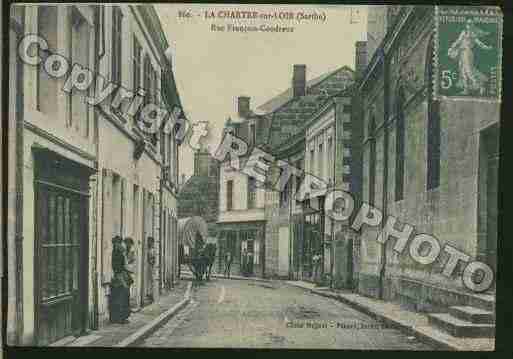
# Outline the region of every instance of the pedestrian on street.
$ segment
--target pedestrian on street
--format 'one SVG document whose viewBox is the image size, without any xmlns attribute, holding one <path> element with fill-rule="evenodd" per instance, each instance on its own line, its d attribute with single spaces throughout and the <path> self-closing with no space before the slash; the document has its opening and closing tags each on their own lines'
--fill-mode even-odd
<svg viewBox="0 0 513 359">
<path fill-rule="evenodd" d="M 154 275 L 154 266 L 156 262 L 156 255 L 154 245 L 155 240 L 151 236 L 147 238 L 147 249 L 148 247 L 147 256 L 147 271 L 148 285 L 147 298 L 151 304 L 154 300 L 154 285 L 153 281 Z"/>
<path fill-rule="evenodd" d="M 134 246 L 135 242 L 131 237 L 125 237 L 124 241 L 126 249 L 126 265 L 130 279 L 130 286 L 129 290 L 131 298 L 136 296 L 134 285 L 133 287 L 134 280 L 133 279 L 133 275 L 136 271 L 136 254 Z"/>
<path fill-rule="evenodd" d="M 242 274 L 243 276 L 247 276 L 247 252 L 246 248 L 244 248 L 242 254 Z"/>
<path fill-rule="evenodd" d="M 231 252 L 232 251 L 227 251 L 225 258 L 225 268 L 224 273 L 225 277 L 230 278 L 231 265 L 233 260 L 233 258 Z"/>
<path fill-rule="evenodd" d="M 320 259 L 321 258 L 319 254 L 315 254 L 312 259 L 313 263 L 314 271 L 314 275 L 313 280 L 316 281 L 317 281 L 318 273 L 319 269 Z"/>
<path fill-rule="evenodd" d="M 250 250 L 247 255 L 247 275 L 249 276 L 253 274 L 253 254 Z"/>
<path fill-rule="evenodd" d="M 120 236 L 115 236 L 112 240 L 113 247 L 112 254 L 112 264 L 113 276 L 111 282 L 110 305 L 109 304 L 110 316 L 110 322 L 115 323 L 124 324 L 129 323 L 128 318 L 130 315 L 129 298 L 130 294 L 129 290 L 132 280 L 126 267 L 126 249 L 123 241 Z"/>
</svg>

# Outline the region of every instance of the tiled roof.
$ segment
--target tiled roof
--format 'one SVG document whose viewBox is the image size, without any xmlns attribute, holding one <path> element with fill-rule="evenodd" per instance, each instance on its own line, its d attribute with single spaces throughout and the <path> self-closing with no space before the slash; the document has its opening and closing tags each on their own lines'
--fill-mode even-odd
<svg viewBox="0 0 513 359">
<path fill-rule="evenodd" d="M 259 106 L 256 110 L 256 114 L 265 114 L 270 113 L 282 106 L 293 98 L 293 91 L 291 87 L 280 94 L 263 104 Z M 337 71 L 341 70 L 339 69 L 323 74 L 311 80 L 307 81 L 306 88 L 311 88 L 324 80 L 324 79 Z"/>
<path fill-rule="evenodd" d="M 352 84 L 354 77 L 354 72 L 349 68 L 345 66 L 324 76 L 321 81 L 316 81 L 314 85 L 307 87 L 307 95 L 291 99 L 274 110 L 272 114 L 269 114 L 270 118 L 269 135 L 267 141 L 271 150 L 279 146 L 290 137 L 298 133 L 306 122 L 309 119 L 332 97 L 339 94 Z"/>
</svg>

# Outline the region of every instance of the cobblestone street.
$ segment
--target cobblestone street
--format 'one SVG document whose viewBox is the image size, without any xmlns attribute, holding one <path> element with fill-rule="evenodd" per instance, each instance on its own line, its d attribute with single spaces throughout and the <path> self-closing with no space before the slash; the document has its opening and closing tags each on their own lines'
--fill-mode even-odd
<svg viewBox="0 0 513 359">
<path fill-rule="evenodd" d="M 213 279 L 212 281 L 194 290 L 191 302 L 187 307 L 144 341 L 140 346 L 149 347 L 220 347 L 243 348 L 316 348 L 349 349 L 422 350 L 432 350 L 436 349 L 419 342 L 415 337 L 409 337 L 395 329 L 388 328 L 367 316 L 337 301 L 308 293 L 302 289 L 289 286 L 281 282 L 265 282 Z"/>
</svg>

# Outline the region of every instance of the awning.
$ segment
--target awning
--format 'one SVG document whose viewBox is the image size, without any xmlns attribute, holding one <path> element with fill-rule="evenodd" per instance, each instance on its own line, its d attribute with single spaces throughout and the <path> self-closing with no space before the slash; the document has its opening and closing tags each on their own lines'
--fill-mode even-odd
<svg viewBox="0 0 513 359">
<path fill-rule="evenodd" d="M 203 218 L 198 216 L 183 218 L 178 220 L 178 237 L 179 243 L 193 248 L 197 233 L 202 237 L 205 242 L 208 238 L 208 228 L 207 224 Z"/>
</svg>

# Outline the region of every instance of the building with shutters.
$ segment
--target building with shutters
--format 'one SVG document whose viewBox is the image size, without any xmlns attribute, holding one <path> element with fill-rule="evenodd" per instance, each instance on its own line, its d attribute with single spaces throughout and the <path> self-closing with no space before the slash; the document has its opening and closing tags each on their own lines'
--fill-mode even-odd
<svg viewBox="0 0 513 359">
<path fill-rule="evenodd" d="M 232 269 L 232 274 L 245 274 L 251 276 L 265 276 L 265 241 L 264 237 L 265 225 L 264 213 L 265 197 L 265 191 L 262 187 L 258 187 L 255 179 L 230 166 L 229 161 L 219 162 L 219 206 L 217 222 L 217 233 L 220 262 L 218 264 L 219 268 L 224 268 L 224 262 L 227 251 L 231 252 L 233 260 Z M 250 97 L 240 96 L 237 100 L 237 115 L 227 119 L 224 129 L 224 134 L 231 134 L 245 141 L 248 145 L 247 156 L 241 156 L 242 163 L 248 159 L 253 147 L 258 146 L 264 137 L 265 125 L 265 118 L 256 114 L 250 109 Z M 244 272 L 243 267 L 244 260 L 243 251 L 251 254 L 251 258 L 248 271 Z"/>
<path fill-rule="evenodd" d="M 176 191 L 178 180 L 178 143 L 173 132 L 156 136 L 143 133 L 135 124 L 137 117 L 125 114 L 129 101 L 122 101 L 117 110 L 110 98 L 92 107 L 83 100 L 96 96 L 95 85 L 83 91 L 62 92 L 65 77 L 50 77 L 45 67 L 25 64 L 17 56 L 17 44 L 24 34 L 37 34 L 47 40 L 49 53 L 62 55 L 126 89 L 145 89 L 144 103 L 153 103 L 170 111 L 174 105 L 181 107 L 174 81 L 171 62 L 165 53 L 169 46 L 154 9 L 150 6 L 49 5 L 16 5 L 11 7 L 10 42 L 9 160 L 7 246 L 9 255 L 8 268 L 8 343 L 22 345 L 47 345 L 100 328 L 109 320 L 112 238 L 117 235 L 134 238 L 136 255 L 131 301 L 133 307 L 145 306 L 174 285 L 178 265 Z M 155 265 L 149 265 L 148 237 L 155 239 Z"/>
</svg>

